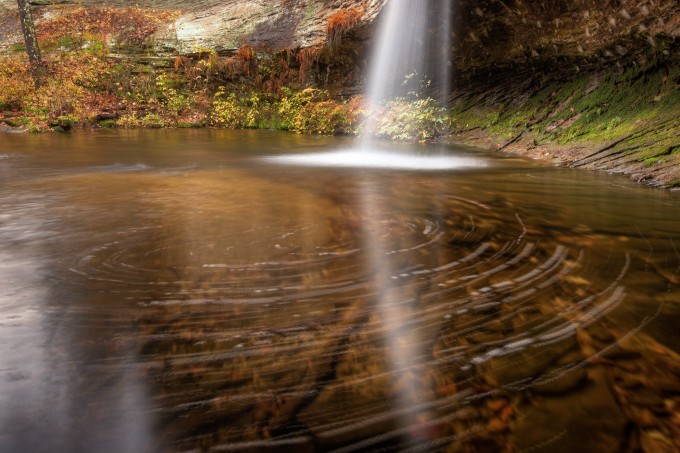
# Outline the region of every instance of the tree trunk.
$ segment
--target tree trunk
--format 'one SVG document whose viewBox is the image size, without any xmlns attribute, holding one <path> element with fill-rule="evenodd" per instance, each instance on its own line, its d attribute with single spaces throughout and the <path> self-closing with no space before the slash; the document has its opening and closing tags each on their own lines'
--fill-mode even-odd
<svg viewBox="0 0 680 453">
<path fill-rule="evenodd" d="M 26 49 L 28 55 L 32 73 L 36 87 L 40 85 L 40 71 L 41 57 L 36 35 L 35 28 L 30 7 L 28 0 L 17 0 L 19 9 L 20 18 Z"/>
</svg>

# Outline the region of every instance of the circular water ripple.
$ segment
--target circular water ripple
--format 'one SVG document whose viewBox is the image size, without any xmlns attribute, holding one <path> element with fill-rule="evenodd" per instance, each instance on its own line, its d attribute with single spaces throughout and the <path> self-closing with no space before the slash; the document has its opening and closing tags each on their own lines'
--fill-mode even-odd
<svg viewBox="0 0 680 453">
<path fill-rule="evenodd" d="M 344 217 L 326 222 L 265 224 L 246 232 L 224 230 L 205 239 L 181 241 L 164 227 L 126 229 L 103 244 L 85 250 L 67 264 L 73 278 L 85 284 L 134 295 L 133 317 L 138 321 L 134 338 L 158 392 L 158 403 L 164 415 L 167 441 L 181 449 L 200 447 L 220 451 L 352 451 L 441 450 L 484 433 L 487 442 L 502 442 L 502 430 L 489 431 L 489 421 L 510 407 L 479 404 L 509 392 L 548 388 L 573 379 L 590 357 L 578 353 L 579 335 L 617 306 L 627 295 L 622 282 L 631 265 L 631 256 L 611 251 L 603 266 L 592 269 L 593 235 L 588 232 L 547 233 L 542 220 L 501 205 L 493 206 L 474 200 L 450 196 L 441 198 L 439 209 L 426 214 L 393 212 L 368 214 L 346 211 Z M 325 243 L 308 244 L 319 229 L 329 229 Z"/>
</svg>

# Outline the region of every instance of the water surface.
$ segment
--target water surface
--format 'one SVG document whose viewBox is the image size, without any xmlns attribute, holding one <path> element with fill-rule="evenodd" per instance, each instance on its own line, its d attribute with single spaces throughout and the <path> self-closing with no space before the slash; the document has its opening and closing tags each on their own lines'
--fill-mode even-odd
<svg viewBox="0 0 680 453">
<path fill-rule="evenodd" d="M 297 136 L 291 134 L 200 130 L 108 132 L 68 135 L 0 136 L 0 451 L 64 452 L 267 451 L 607 451 L 677 442 L 680 395 L 680 293 L 680 202 L 677 193 L 647 189 L 619 177 L 570 170 L 470 149 L 395 146 L 399 152 L 412 151 L 427 161 L 451 164 L 411 170 L 392 165 L 341 165 L 350 156 L 333 154 L 333 165 L 318 158 L 351 146 L 350 140 Z"/>
</svg>

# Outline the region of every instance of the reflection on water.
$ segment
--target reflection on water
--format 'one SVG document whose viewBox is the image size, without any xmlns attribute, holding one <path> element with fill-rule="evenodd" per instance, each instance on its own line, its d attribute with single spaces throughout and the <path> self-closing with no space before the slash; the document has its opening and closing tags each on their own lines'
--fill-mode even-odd
<svg viewBox="0 0 680 453">
<path fill-rule="evenodd" d="M 68 136 L 0 137 L 0 430 L 0 451 L 449 451 L 660 451 L 677 447 L 680 400 L 680 340 L 676 326 L 680 313 L 680 202 L 675 194 L 645 189 L 620 179 L 461 150 L 443 158 L 488 165 L 431 172 L 279 164 L 264 158 L 326 152 L 348 145 L 340 140 L 269 133 L 206 131 L 148 131 Z"/>
</svg>

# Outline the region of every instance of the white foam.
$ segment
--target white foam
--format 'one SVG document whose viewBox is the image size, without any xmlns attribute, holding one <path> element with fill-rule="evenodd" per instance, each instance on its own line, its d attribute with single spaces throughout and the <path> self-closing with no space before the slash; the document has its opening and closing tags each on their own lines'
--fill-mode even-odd
<svg viewBox="0 0 680 453">
<path fill-rule="evenodd" d="M 419 155 L 373 150 L 362 150 L 352 149 L 318 153 L 274 156 L 265 158 L 267 161 L 278 164 L 317 167 L 359 168 L 388 169 L 423 170 L 446 170 L 468 168 L 477 168 L 489 166 L 486 161 L 478 158 L 447 155 Z"/>
</svg>

